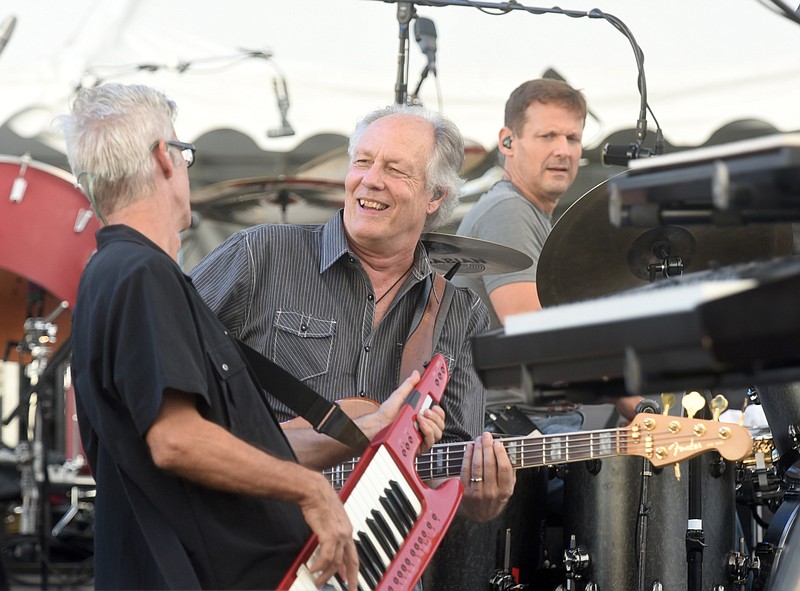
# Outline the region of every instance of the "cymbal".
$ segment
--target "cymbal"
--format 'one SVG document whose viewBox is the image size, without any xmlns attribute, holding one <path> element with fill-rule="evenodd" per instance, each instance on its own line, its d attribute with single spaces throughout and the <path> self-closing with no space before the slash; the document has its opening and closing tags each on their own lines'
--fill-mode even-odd
<svg viewBox="0 0 800 591">
<path fill-rule="evenodd" d="M 295 217 L 292 222 L 318 222 L 326 220 L 330 215 L 331 211 L 344 206 L 344 183 L 340 181 L 301 177 L 257 177 L 229 180 L 207 186 L 192 192 L 192 207 L 204 218 L 250 225 L 280 221 L 278 217 L 285 217 L 286 212 L 290 207 Z"/>
<path fill-rule="evenodd" d="M 532 265 L 533 261 L 530 257 L 512 248 L 485 240 L 441 233 L 425 233 L 420 237 L 428 252 L 430 262 L 434 269 L 444 274 L 450 271 L 454 265 L 460 264 L 457 273 L 475 275 L 510 273 L 524 269 Z"/>
<path fill-rule="evenodd" d="M 574 202 L 555 223 L 542 249 L 537 268 L 537 289 L 542 306 L 546 306 L 596 298 L 650 283 L 650 266 L 662 263 L 664 256 L 679 257 L 683 262 L 683 274 L 739 263 L 790 255 L 792 250 L 792 228 L 790 224 L 758 224 L 724 227 L 709 225 L 668 225 L 651 228 L 619 228 L 612 225 L 609 218 L 609 202 L 608 181 L 604 181 Z"/>
</svg>

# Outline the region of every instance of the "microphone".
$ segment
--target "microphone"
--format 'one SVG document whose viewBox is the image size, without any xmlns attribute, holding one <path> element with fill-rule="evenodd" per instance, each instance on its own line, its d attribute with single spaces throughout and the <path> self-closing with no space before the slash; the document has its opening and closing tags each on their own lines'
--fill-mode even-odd
<svg viewBox="0 0 800 591">
<path fill-rule="evenodd" d="M 436 76 L 436 53 L 437 47 L 436 43 L 437 35 L 434 22 L 430 19 L 422 17 L 418 17 L 415 22 L 415 36 L 422 52 L 426 55 L 428 62 L 427 70 Z"/>
<path fill-rule="evenodd" d="M 281 127 L 267 130 L 267 136 L 271 138 L 290 136 L 294 135 L 295 131 L 289 123 L 287 119 L 288 110 L 290 105 L 286 84 L 285 80 L 281 76 L 279 88 L 278 78 L 273 78 L 273 86 L 277 101 L 281 117 Z"/>
<path fill-rule="evenodd" d="M 623 166 L 627 166 L 630 160 L 651 156 L 654 152 L 651 149 L 641 146 L 637 143 L 629 144 L 605 144 L 602 149 L 601 160 L 604 166 L 609 166 L 614 165 Z"/>
<path fill-rule="evenodd" d="M 17 16 L 8 16 L 0 25 L 0 54 L 7 44 L 14 30 L 17 20 Z"/>
</svg>

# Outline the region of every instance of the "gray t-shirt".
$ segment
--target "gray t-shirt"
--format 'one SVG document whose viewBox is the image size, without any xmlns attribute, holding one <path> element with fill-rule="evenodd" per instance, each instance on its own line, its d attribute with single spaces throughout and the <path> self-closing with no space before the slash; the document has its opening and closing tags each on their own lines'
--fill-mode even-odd
<svg viewBox="0 0 800 591">
<path fill-rule="evenodd" d="M 516 272 L 497 275 L 455 275 L 453 283 L 461 287 L 468 287 L 478 294 L 489 310 L 493 330 L 502 326 L 493 308 L 488 294 L 496 288 L 511 283 L 536 281 L 536 269 L 540 253 L 552 227 L 552 216 L 542 211 L 522 195 L 509 180 L 501 180 L 496 183 L 483 195 L 463 219 L 456 234 L 489 241 L 516 249 L 530 257 L 534 261 L 530 267 Z M 547 415 L 572 410 L 574 405 L 557 403 L 543 407 L 532 405 L 528 396 L 519 387 L 500 390 L 487 389 L 487 408 L 494 409 L 513 403 L 531 415 Z"/>
<path fill-rule="evenodd" d="M 457 231 L 458 235 L 476 238 L 513 248 L 527 255 L 533 260 L 533 264 L 526 269 L 511 273 L 496 275 L 455 276 L 453 280 L 454 284 L 463 287 L 468 287 L 478 294 L 490 310 L 492 328 L 499 328 L 501 324 L 494 312 L 489 295 L 494 289 L 507 284 L 519 282 L 535 282 L 537 263 L 544 243 L 552 227 L 552 217 L 542 211 L 524 197 L 510 181 L 500 180 L 483 195 L 463 219 Z"/>
</svg>

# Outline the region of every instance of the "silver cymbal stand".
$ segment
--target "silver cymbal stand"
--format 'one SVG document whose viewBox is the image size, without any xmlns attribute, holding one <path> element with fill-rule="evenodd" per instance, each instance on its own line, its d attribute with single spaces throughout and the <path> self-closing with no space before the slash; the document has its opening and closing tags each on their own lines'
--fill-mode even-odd
<svg viewBox="0 0 800 591">
<path fill-rule="evenodd" d="M 20 526 L 20 533 L 24 535 L 34 534 L 37 530 L 37 513 L 40 497 L 38 484 L 44 482 L 46 476 L 45 451 L 42 420 L 37 420 L 34 425 L 33 442 L 26 439 L 19 442 L 17 452 L 21 472 L 20 483 L 23 503 Z M 24 324 L 25 336 L 20 345 L 30 352 L 32 359 L 26 368 L 26 376 L 30 381 L 30 391 L 26 397 L 36 390 L 48 366 L 48 362 L 52 349 L 51 345 L 55 343 L 58 328 L 54 321 L 69 305 L 63 300 L 56 309 L 45 318 L 37 317 L 28 318 Z M 42 396 L 37 394 L 37 415 L 42 416 L 48 411 L 48 403 Z M 20 412 L 27 412 L 27 408 L 20 406 Z"/>
<path fill-rule="evenodd" d="M 48 317 L 30 317 L 24 323 L 25 336 L 19 348 L 27 348 L 33 358 L 24 371 L 31 384 L 23 399 L 29 404 L 20 403 L 19 413 L 29 413 L 30 396 L 36 391 L 36 411 L 32 441 L 28 440 L 27 429 L 18 446 L 17 451 L 22 501 L 22 510 L 20 522 L 20 534 L 38 536 L 38 547 L 42 558 L 40 572 L 40 589 L 48 589 L 48 572 L 46 564 L 49 551 L 48 525 L 49 499 L 49 487 L 47 465 L 47 451 L 51 446 L 50 426 L 54 423 L 54 382 L 53 371 L 58 368 L 69 350 L 68 342 L 61 347 L 57 354 L 51 357 L 58 330 L 55 319 L 68 308 L 68 302 L 62 301 Z"/>
</svg>

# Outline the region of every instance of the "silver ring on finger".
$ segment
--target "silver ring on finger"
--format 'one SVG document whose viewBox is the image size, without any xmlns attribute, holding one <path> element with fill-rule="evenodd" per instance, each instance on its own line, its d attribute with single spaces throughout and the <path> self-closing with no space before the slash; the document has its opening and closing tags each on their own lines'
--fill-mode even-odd
<svg viewBox="0 0 800 591">
<path fill-rule="evenodd" d="M 470 478 L 470 482 L 473 483 L 479 483 L 483 482 L 484 479 L 481 477 L 476 478 L 472 477 L 474 478 Z"/>
</svg>

